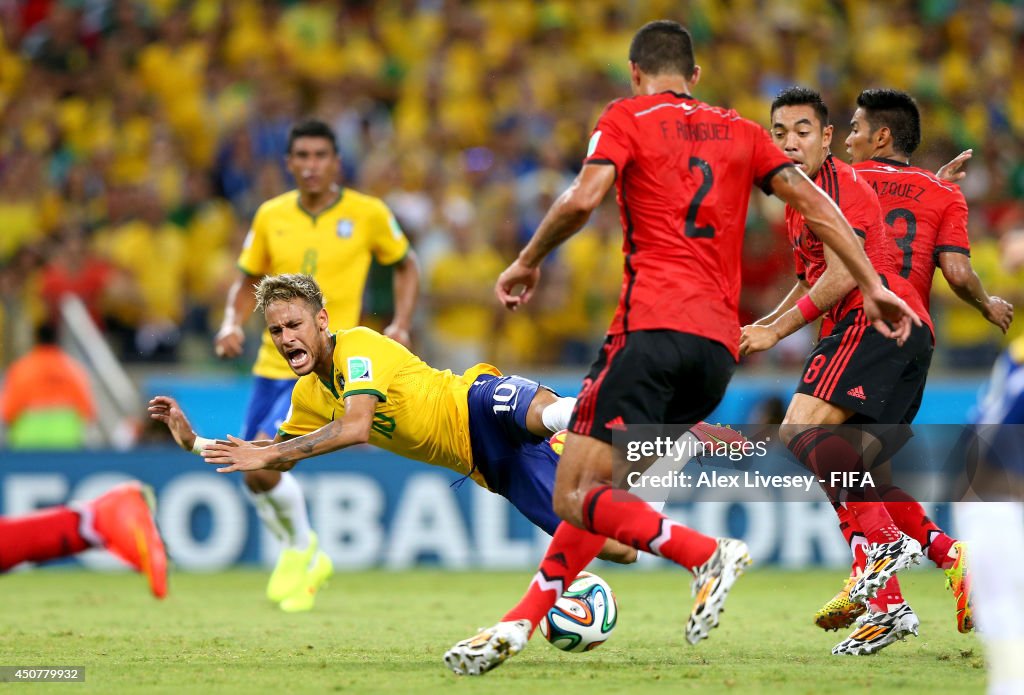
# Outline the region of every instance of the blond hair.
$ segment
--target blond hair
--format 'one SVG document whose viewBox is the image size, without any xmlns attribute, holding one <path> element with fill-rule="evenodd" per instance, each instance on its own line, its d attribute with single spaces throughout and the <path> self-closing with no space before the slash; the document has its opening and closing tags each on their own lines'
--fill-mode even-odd
<svg viewBox="0 0 1024 695">
<path fill-rule="evenodd" d="M 255 288 L 256 304 L 256 310 L 265 312 L 270 304 L 277 301 L 289 301 L 297 299 L 302 299 L 309 305 L 315 314 L 324 308 L 324 299 L 321 289 L 312 276 L 304 274 L 281 274 L 262 278 Z"/>
</svg>

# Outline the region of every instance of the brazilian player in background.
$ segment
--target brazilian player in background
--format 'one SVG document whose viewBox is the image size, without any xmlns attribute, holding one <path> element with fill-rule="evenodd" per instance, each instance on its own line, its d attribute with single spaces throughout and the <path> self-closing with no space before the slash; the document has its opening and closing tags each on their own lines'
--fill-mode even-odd
<svg viewBox="0 0 1024 695">
<path fill-rule="evenodd" d="M 394 269 L 394 317 L 383 333 L 407 347 L 419 281 L 419 267 L 416 255 L 392 213 L 381 200 L 337 184 L 340 162 L 335 134 L 324 122 L 312 120 L 295 125 L 290 131 L 285 162 L 298 187 L 263 203 L 257 210 L 237 262 L 239 271 L 229 291 L 222 324 L 215 338 L 216 355 L 232 359 L 242 354 L 245 338 L 243 326 L 256 304 L 253 287 L 264 276 L 285 273 L 304 273 L 313 276 L 324 288 L 333 331 L 351 328 L 359 324 L 363 293 L 372 258 Z M 331 574 L 327 555 L 318 551 L 317 535 L 312 531 L 303 491 L 291 473 L 265 470 L 246 472 L 244 484 L 263 524 L 284 545 L 267 587 L 267 597 L 289 613 L 311 609 L 317 588 Z M 253 372 L 253 387 L 240 436 L 245 439 L 272 439 L 287 415 L 296 376 L 264 330 Z"/>
</svg>

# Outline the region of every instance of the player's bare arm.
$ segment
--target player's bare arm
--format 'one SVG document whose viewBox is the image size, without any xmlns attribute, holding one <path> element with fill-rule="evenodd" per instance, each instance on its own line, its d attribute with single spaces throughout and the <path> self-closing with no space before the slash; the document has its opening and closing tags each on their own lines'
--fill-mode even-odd
<svg viewBox="0 0 1024 695">
<path fill-rule="evenodd" d="M 509 309 L 513 311 L 530 300 L 540 276 L 540 264 L 547 255 L 584 226 L 593 210 L 598 206 L 614 183 L 616 174 L 614 166 L 606 164 L 586 164 L 570 187 L 558 197 L 546 214 L 531 239 L 516 259 L 498 278 L 495 289 L 498 299 Z M 524 288 L 520 294 L 513 294 L 518 287 Z"/>
<path fill-rule="evenodd" d="M 393 272 L 394 316 L 392 322 L 384 329 L 383 334 L 408 348 L 412 346 L 410 337 L 413 313 L 419 291 L 420 277 L 420 266 L 416 253 L 410 248 L 404 258 L 393 266 Z"/>
<path fill-rule="evenodd" d="M 806 295 L 809 287 L 805 281 L 798 280 L 780 303 L 772 312 L 741 329 L 740 350 L 740 355 L 743 356 L 770 349 L 777 343 L 779 339 L 771 325 L 780 317 L 796 305 L 801 298 Z"/>
<path fill-rule="evenodd" d="M 304 459 L 332 452 L 354 445 L 368 443 L 375 410 L 379 401 L 375 395 L 359 394 L 345 398 L 345 413 L 340 419 L 329 422 L 311 433 L 290 439 L 277 441 L 271 446 L 259 448 L 238 447 L 242 441 L 230 436 L 228 444 L 219 442 L 205 448 L 203 453 L 206 463 L 221 466 L 215 470 L 221 473 L 263 469 L 288 471 L 298 462 Z"/>
<path fill-rule="evenodd" d="M 782 339 L 795 332 L 808 323 L 796 303 L 803 295 L 807 296 L 820 313 L 826 311 L 856 287 L 856 283 L 846 267 L 832 249 L 826 245 L 824 252 L 827 267 L 813 287 L 806 291 L 804 284 L 798 282 L 782 304 L 787 303 L 794 294 L 798 293 L 786 310 L 779 313 L 777 308 L 773 315 L 777 314 L 770 323 L 762 323 L 763 319 L 753 326 L 744 327 L 741 333 L 740 350 L 741 356 L 770 349 Z"/>
<path fill-rule="evenodd" d="M 944 252 L 939 254 L 939 266 L 949 286 L 960 299 L 976 309 L 991 323 L 999 328 L 1005 335 L 1013 319 L 1013 305 L 999 297 L 990 295 L 985 290 L 967 255 L 955 252 Z"/>
<path fill-rule="evenodd" d="M 253 287 L 260 279 L 239 270 L 233 282 L 228 291 L 224 315 L 221 325 L 215 337 L 214 344 L 216 356 L 224 358 L 235 358 L 242 354 L 245 338 L 243 327 L 247 318 L 254 310 L 256 301 L 253 292 Z"/>
<path fill-rule="evenodd" d="M 766 326 L 770 324 L 791 308 L 795 306 L 798 300 L 806 294 L 809 288 L 808 284 L 802 280 L 798 280 L 777 307 L 770 313 L 754 322 L 753 326 Z"/>
<path fill-rule="evenodd" d="M 781 199 L 803 215 L 808 226 L 828 248 L 832 249 L 849 271 L 862 292 L 865 314 L 879 333 L 902 344 L 909 335 L 912 325 L 921 325 L 921 319 L 901 299 L 882 285 L 881 280 L 871 264 L 847 220 L 832 200 L 808 179 L 804 173 L 795 167 L 787 167 L 778 171 L 771 179 L 772 191 Z"/>
</svg>

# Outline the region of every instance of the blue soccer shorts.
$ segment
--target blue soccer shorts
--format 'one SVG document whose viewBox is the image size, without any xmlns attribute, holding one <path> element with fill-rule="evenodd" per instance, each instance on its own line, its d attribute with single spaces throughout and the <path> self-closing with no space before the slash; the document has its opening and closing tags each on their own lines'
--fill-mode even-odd
<svg viewBox="0 0 1024 695">
<path fill-rule="evenodd" d="M 272 439 L 286 418 L 290 408 L 292 392 L 296 379 L 272 379 L 256 376 L 253 380 L 253 388 L 243 423 L 241 439 L 252 440 L 261 432 Z"/>
<path fill-rule="evenodd" d="M 558 457 L 544 438 L 530 433 L 526 425 L 526 414 L 540 384 L 518 376 L 478 376 L 468 393 L 470 434 L 474 465 L 481 472 L 490 489 L 506 498 L 535 525 L 552 535 L 561 520 L 553 510 L 552 499 Z"/>
</svg>

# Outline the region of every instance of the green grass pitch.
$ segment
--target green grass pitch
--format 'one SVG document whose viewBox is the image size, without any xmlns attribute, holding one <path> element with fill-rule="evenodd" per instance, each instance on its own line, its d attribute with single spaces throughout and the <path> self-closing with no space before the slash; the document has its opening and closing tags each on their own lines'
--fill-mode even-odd
<svg viewBox="0 0 1024 695">
<path fill-rule="evenodd" d="M 751 571 L 739 581 L 730 596 L 720 628 L 696 648 L 686 643 L 681 632 L 690 606 L 688 574 L 668 570 L 648 572 L 600 568 L 616 593 L 620 610 L 618 626 L 610 641 L 590 654 L 564 654 L 549 646 L 538 633 L 526 651 L 483 678 L 456 678 L 440 660 L 447 646 L 498 619 L 526 585 L 530 572 L 498 573 L 425 571 L 348 573 L 335 576 L 311 613 L 287 616 L 263 598 L 265 574 L 257 571 L 172 575 L 170 596 L 162 603 L 150 598 L 139 576 L 43 569 L 0 577 L 0 665 L 87 667 L 86 684 L 34 684 L 33 692 L 92 690 L 105 692 L 330 693 L 534 693 L 715 692 L 744 693 L 983 692 L 985 671 L 978 638 L 956 632 L 951 599 L 937 570 L 916 570 L 902 575 L 905 594 L 921 618 L 921 636 L 892 646 L 873 657 L 832 657 L 829 650 L 845 633 L 825 633 L 812 625 L 812 612 L 842 584 L 841 571 Z"/>
</svg>

